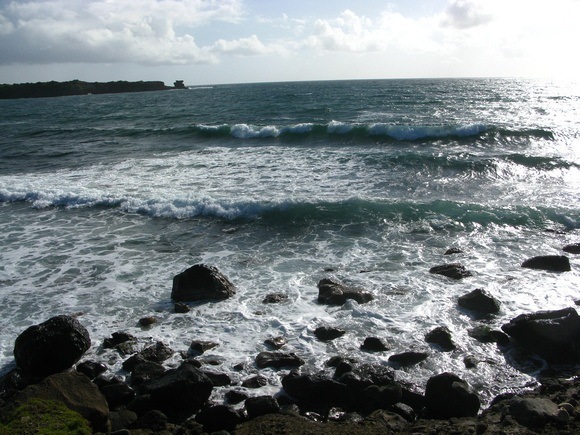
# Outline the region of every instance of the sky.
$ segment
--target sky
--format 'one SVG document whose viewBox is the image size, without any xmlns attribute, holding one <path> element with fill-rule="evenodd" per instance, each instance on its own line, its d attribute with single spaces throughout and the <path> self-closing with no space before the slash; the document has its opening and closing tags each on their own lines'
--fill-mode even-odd
<svg viewBox="0 0 580 435">
<path fill-rule="evenodd" d="M 350 0 L 0 0 L 0 83 L 18 83 L 57 80 L 114 81 L 160 80 L 170 84 L 179 79 L 187 85 L 284 81 L 354 79 L 446 77 L 534 77 L 577 78 L 580 64 L 577 45 L 580 41 L 580 0 Z"/>
</svg>

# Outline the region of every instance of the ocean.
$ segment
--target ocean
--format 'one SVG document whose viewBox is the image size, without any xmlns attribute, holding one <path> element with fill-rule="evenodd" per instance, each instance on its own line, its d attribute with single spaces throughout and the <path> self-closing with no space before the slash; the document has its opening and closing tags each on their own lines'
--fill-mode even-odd
<svg viewBox="0 0 580 435">
<path fill-rule="evenodd" d="M 289 341 L 283 349 L 304 358 L 307 369 L 322 370 L 330 356 L 341 355 L 388 366 L 388 356 L 410 350 L 431 352 L 424 363 L 395 371 L 398 378 L 423 388 L 429 376 L 448 370 L 467 380 L 486 402 L 497 394 L 534 384 L 534 374 L 545 365 L 541 359 L 522 366 L 511 351 L 470 338 L 468 330 L 481 323 L 496 329 L 518 314 L 572 306 L 580 297 L 580 258 L 571 256 L 572 271 L 561 274 L 521 269 L 522 261 L 535 255 L 562 254 L 562 246 L 580 241 L 580 83 L 517 79 L 441 79 L 417 80 L 335 81 L 199 86 L 185 90 L 0 101 L 0 374 L 13 368 L 13 343 L 22 330 L 58 314 L 74 314 L 89 331 L 93 344 L 84 359 L 98 359 L 110 365 L 108 375 L 123 375 L 121 355 L 100 345 L 112 332 L 126 331 L 138 337 L 142 347 L 161 340 L 177 352 L 165 365 L 176 366 L 192 340 L 209 340 L 220 344 L 200 357 L 213 370 L 229 374 L 235 383 L 257 371 L 252 362 L 270 337 L 283 336 Z M 215 266 L 234 283 L 238 291 L 230 300 L 190 304 L 190 313 L 175 314 L 170 296 L 173 276 L 198 263 Z M 337 307 L 317 304 L 317 282 L 327 277 L 368 290 L 376 299 L 364 305 L 352 301 Z M 499 315 L 481 320 L 457 307 L 457 298 L 480 287 L 502 302 Z M 441 352 L 427 345 L 424 335 L 437 326 L 447 326 L 458 348 L 452 352 Z M 461 262 L 474 276 L 458 281 L 429 273 L 430 267 L 451 262 Z M 317 326 L 333 326 L 346 330 L 346 335 L 327 343 L 314 337 Z M 285 371 L 262 370 L 270 384 L 251 394 L 275 393 Z M 370 354 L 359 347 L 368 335 L 385 340 L 390 350 Z M 276 305 L 261 302 L 269 293 L 284 293 L 289 299 Z M 159 320 L 149 328 L 139 327 L 138 319 L 153 315 Z M 480 362 L 476 368 L 467 368 L 463 359 L 469 356 Z M 464 253 L 443 256 L 450 247 L 460 248 Z M 218 398 L 228 388 L 217 388 L 213 394 Z M 233 367 L 246 362 L 242 372 Z"/>
</svg>

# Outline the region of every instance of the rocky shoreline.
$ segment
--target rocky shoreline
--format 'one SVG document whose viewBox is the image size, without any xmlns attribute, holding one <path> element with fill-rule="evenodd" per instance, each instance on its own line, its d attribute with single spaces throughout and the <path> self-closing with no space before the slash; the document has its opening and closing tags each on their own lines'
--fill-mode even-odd
<svg viewBox="0 0 580 435">
<path fill-rule="evenodd" d="M 238 382 L 202 363 L 198 357 L 217 344 L 205 341 L 193 341 L 189 349 L 180 352 L 170 348 L 161 341 L 142 349 L 138 339 L 123 330 L 115 332 L 101 343 L 92 343 L 81 317 L 57 316 L 23 331 L 14 341 L 15 368 L 0 378 L 0 433 L 34 433 L 40 423 L 60 433 L 169 434 L 233 433 L 237 434 L 314 433 L 322 434 L 423 433 L 522 433 L 580 433 L 580 317 L 574 307 L 526 314 L 513 318 L 499 330 L 477 327 L 469 331 L 469 335 L 483 342 L 494 342 L 501 347 L 519 347 L 530 357 L 541 357 L 550 366 L 537 377 L 539 386 L 532 390 L 499 395 L 483 410 L 478 396 L 466 382 L 450 372 L 431 376 L 424 388 L 396 381 L 396 368 L 420 363 L 430 354 L 410 351 L 390 356 L 388 366 L 357 361 L 345 356 L 336 356 L 325 362 L 325 370 L 313 372 L 299 355 L 283 351 L 284 339 L 272 338 L 268 350 L 256 354 L 254 365 L 258 372 Z M 223 300 L 235 294 L 235 286 L 213 266 L 196 265 L 174 277 L 172 293 L 175 312 L 188 312 L 188 302 L 200 300 Z M 320 304 L 340 305 L 350 298 L 366 304 L 374 297 L 363 289 L 348 287 L 329 278 L 318 283 Z M 498 311 L 500 303 L 480 288 L 460 297 L 457 305 L 480 315 L 492 315 Z M 114 350 L 123 360 L 124 379 L 110 375 L 106 361 L 83 360 L 83 355 L 92 346 Z M 545 256 L 528 259 L 521 267 L 559 272 L 571 270 L 566 256 Z M 438 353 L 453 350 L 454 344 L 450 332 L 443 326 L 428 332 L 424 338 Z M 457 262 L 433 267 L 430 271 L 456 280 L 469 276 L 470 272 Z M 269 382 L 258 370 L 277 370 L 283 387 L 273 395 L 255 394 Z M 321 326 L 314 332 L 318 340 L 329 341 L 341 336 L 345 331 Z M 381 351 L 384 345 L 378 337 L 367 337 L 362 346 L 367 351 Z M 175 368 L 166 368 L 163 363 L 177 354 L 181 355 L 182 362 Z M 223 401 L 216 403 L 209 398 L 217 387 L 226 390 Z M 263 303 L 277 303 L 284 300 L 284 294 L 270 294 Z M 144 317 L 138 322 L 145 327 L 156 321 L 155 317 Z M 63 416 L 56 422 L 47 423 L 47 418 L 57 414 Z M 565 252 L 578 253 L 580 246 L 570 245 Z M 234 367 L 245 374 L 247 368 L 242 364 Z M 62 404 L 71 412 L 65 415 Z M 465 364 L 477 364 L 466 359 Z"/>
</svg>

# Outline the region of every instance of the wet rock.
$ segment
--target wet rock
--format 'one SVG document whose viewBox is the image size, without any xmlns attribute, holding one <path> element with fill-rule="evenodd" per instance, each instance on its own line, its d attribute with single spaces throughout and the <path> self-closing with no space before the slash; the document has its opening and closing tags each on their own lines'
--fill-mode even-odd
<svg viewBox="0 0 580 435">
<path fill-rule="evenodd" d="M 154 433 L 161 433 L 166 429 L 168 422 L 168 417 L 162 412 L 158 410 L 151 410 L 139 418 L 131 425 L 131 429 L 141 429 L 150 431 Z"/>
<path fill-rule="evenodd" d="M 426 407 L 428 415 L 432 418 L 447 419 L 455 417 L 475 417 L 479 411 L 480 405 L 479 397 L 473 392 L 467 383 L 455 375 L 450 373 L 444 373 L 431 377 L 427 382 L 425 393 Z"/>
<path fill-rule="evenodd" d="M 525 398 L 515 397 L 510 401 L 509 408 L 510 414 L 518 423 L 531 429 L 541 429 L 548 423 L 558 420 L 559 407 L 553 402 L 546 398 Z"/>
<path fill-rule="evenodd" d="M 4 375 L 0 377 L 0 406 L 2 401 L 7 400 L 19 391 L 36 382 L 37 378 L 20 370 L 22 369 L 15 368 Z"/>
<path fill-rule="evenodd" d="M 174 306 L 174 312 L 180 314 L 188 313 L 190 311 L 190 307 L 187 304 L 183 303 L 176 303 Z"/>
<path fill-rule="evenodd" d="M 476 289 L 471 292 L 458 298 L 458 304 L 459 306 L 468 310 L 483 314 L 495 314 L 499 312 L 500 308 L 500 303 L 486 292 L 482 289 Z"/>
<path fill-rule="evenodd" d="M 202 410 L 196 415 L 195 420 L 202 425 L 205 432 L 210 433 L 221 431 L 226 431 L 230 432 L 233 431 L 237 424 L 243 420 L 240 415 L 236 410 L 229 406 L 225 405 L 216 405 Z"/>
<path fill-rule="evenodd" d="M 328 341 L 333 340 L 342 336 L 347 332 L 343 330 L 338 328 L 336 328 L 323 326 L 318 328 L 314 331 L 314 335 L 321 341 Z"/>
<path fill-rule="evenodd" d="M 110 348 L 115 348 L 123 355 L 134 353 L 137 342 L 137 338 L 132 335 L 128 333 L 123 331 L 119 331 L 112 334 L 110 338 L 106 338 L 103 342 L 103 348 L 107 349 Z"/>
<path fill-rule="evenodd" d="M 348 406 L 353 400 L 346 385 L 321 373 L 312 374 L 308 373 L 302 374 L 296 370 L 294 370 L 282 378 L 282 386 L 287 394 L 297 400 L 317 407 Z"/>
<path fill-rule="evenodd" d="M 409 351 L 402 353 L 391 355 L 388 360 L 390 362 L 402 367 L 407 366 L 414 365 L 419 363 L 425 360 L 430 354 L 426 352 L 419 352 Z"/>
<path fill-rule="evenodd" d="M 363 389 L 358 395 L 357 405 L 361 408 L 358 408 L 366 414 L 378 409 L 385 409 L 399 402 L 402 397 L 402 391 L 401 386 L 396 383 L 385 386 L 371 385 Z"/>
<path fill-rule="evenodd" d="M 329 278 L 324 278 L 318 284 L 319 293 L 318 302 L 322 304 L 333 305 L 343 305 L 348 299 L 352 299 L 360 304 L 372 301 L 374 298 L 372 294 L 356 288 L 348 287 Z"/>
<path fill-rule="evenodd" d="M 266 377 L 259 375 L 258 375 L 245 379 L 242 383 L 242 387 L 253 389 L 260 388 L 267 385 L 268 381 Z"/>
<path fill-rule="evenodd" d="M 257 367 L 261 369 L 268 367 L 274 368 L 291 367 L 297 367 L 303 365 L 304 361 L 299 357 L 293 353 L 271 352 L 260 352 L 256 358 L 256 363 Z"/>
<path fill-rule="evenodd" d="M 445 352 L 455 350 L 456 348 L 455 344 L 453 343 L 449 329 L 445 327 L 438 327 L 426 334 L 425 338 L 426 342 L 437 345 L 441 350 Z"/>
<path fill-rule="evenodd" d="M 100 389 L 101 393 L 105 396 L 110 409 L 113 410 L 122 405 L 127 405 L 135 396 L 135 391 L 125 383 L 118 383 L 105 386 Z"/>
<path fill-rule="evenodd" d="M 271 304 L 278 303 L 286 301 L 289 297 L 285 294 L 281 293 L 271 293 L 273 294 L 268 294 L 263 300 L 262 302 L 265 303 Z"/>
<path fill-rule="evenodd" d="M 388 348 L 380 338 L 376 337 L 366 337 L 361 347 L 361 349 L 367 351 L 377 352 L 384 351 L 388 350 Z"/>
<path fill-rule="evenodd" d="M 458 280 L 463 278 L 472 276 L 472 273 L 459 263 L 449 263 L 451 264 L 446 264 L 432 267 L 429 271 L 429 273 L 442 275 L 450 278 Z"/>
<path fill-rule="evenodd" d="M 64 315 L 54 317 L 40 324 L 29 327 L 16 338 L 14 348 L 14 356 L 17 366 L 25 372 L 35 376 L 44 377 L 71 368 L 89 348 L 91 344 L 89 333 L 80 322 L 73 317 Z"/>
<path fill-rule="evenodd" d="M 211 381 L 214 387 L 226 386 L 231 384 L 231 378 L 225 373 L 218 373 L 207 371 L 203 371 L 203 372 Z"/>
<path fill-rule="evenodd" d="M 213 385 L 210 379 L 202 372 L 198 369 L 188 364 L 183 364 L 176 369 L 171 369 L 166 372 L 159 378 L 145 384 L 142 389 L 144 394 L 149 394 L 156 408 L 167 414 L 192 414 L 201 408 L 207 401 L 213 389 Z"/>
<path fill-rule="evenodd" d="M 194 340 L 191 344 L 189 350 L 191 354 L 196 355 L 200 355 L 211 349 L 212 349 L 218 346 L 218 343 L 207 341 L 198 340 Z"/>
<path fill-rule="evenodd" d="M 157 323 L 157 318 L 154 316 L 145 316 L 147 317 L 140 318 L 138 322 L 140 326 L 144 327 L 148 327 L 156 323 Z"/>
<path fill-rule="evenodd" d="M 173 279 L 173 286 L 171 296 L 173 300 L 181 302 L 189 302 L 207 299 L 220 300 L 227 299 L 235 294 L 235 288 L 228 278 L 220 272 L 215 267 L 198 264 L 177 275 Z"/>
<path fill-rule="evenodd" d="M 539 256 L 528 259 L 521 264 L 521 267 L 526 268 L 542 270 L 548 271 L 561 272 L 570 271 L 571 269 L 569 258 L 565 256 L 549 255 L 547 256 Z"/>
<path fill-rule="evenodd" d="M 131 372 L 130 385 L 133 387 L 138 387 L 143 384 L 158 378 L 164 374 L 166 370 L 162 365 L 156 362 L 150 361 L 144 361 L 133 368 Z"/>
<path fill-rule="evenodd" d="M 269 347 L 273 349 L 278 350 L 285 346 L 287 344 L 287 340 L 283 337 L 273 337 L 266 339 L 264 343 Z"/>
<path fill-rule="evenodd" d="M 501 346 L 507 346 L 510 342 L 509 336 L 503 332 L 498 330 L 495 330 L 485 325 L 479 325 L 475 327 L 468 330 L 468 335 L 482 343 L 490 343 L 494 342 Z"/>
<path fill-rule="evenodd" d="M 444 254 L 445 255 L 450 255 L 463 253 L 464 251 L 459 248 L 453 247 L 448 249 L 447 249 Z"/>
<path fill-rule="evenodd" d="M 225 398 L 227 402 L 233 404 L 237 404 L 242 402 L 248 398 L 248 395 L 242 392 L 235 390 L 230 390 L 225 394 Z"/>
<path fill-rule="evenodd" d="M 169 358 L 173 354 L 173 350 L 161 342 L 156 342 L 155 344 L 146 348 L 140 352 L 132 356 L 128 359 L 124 361 L 122 365 L 123 369 L 128 371 L 132 371 L 137 365 L 147 361 L 161 363 Z"/>
<path fill-rule="evenodd" d="M 105 431 L 109 412 L 109 408 L 105 398 L 96 385 L 89 380 L 86 376 L 81 373 L 73 371 L 54 374 L 49 376 L 39 383 L 34 385 L 30 385 L 16 395 L 14 401 L 23 403 L 33 398 L 52 400 L 63 403 L 70 409 L 77 412 L 89 421 L 94 431 Z"/>
<path fill-rule="evenodd" d="M 132 424 L 136 421 L 138 417 L 133 411 L 122 409 L 122 410 L 111 412 L 109 414 L 109 419 L 111 427 L 110 432 L 113 433 L 117 433 L 122 430 L 130 428 Z"/>
<path fill-rule="evenodd" d="M 513 319 L 508 323 L 502 326 L 502 330 L 513 338 L 517 343 L 542 357 L 552 363 L 580 363 L 580 317 L 574 308 L 566 308 L 561 310 L 551 311 L 544 311 L 528 314 L 523 314 Z"/>
<path fill-rule="evenodd" d="M 580 254 L 580 243 L 572 243 L 574 244 L 569 244 L 563 247 L 562 250 L 565 252 L 575 254 Z"/>
<path fill-rule="evenodd" d="M 248 414 L 251 419 L 259 417 L 264 415 L 273 414 L 280 412 L 280 408 L 277 402 L 273 397 L 264 395 L 266 396 L 249 397 L 245 402 L 245 408 Z"/>
<path fill-rule="evenodd" d="M 104 363 L 95 361 L 84 361 L 76 365 L 76 370 L 81 373 L 87 376 L 91 380 L 95 378 L 106 371 L 107 371 L 107 367 Z"/>
</svg>

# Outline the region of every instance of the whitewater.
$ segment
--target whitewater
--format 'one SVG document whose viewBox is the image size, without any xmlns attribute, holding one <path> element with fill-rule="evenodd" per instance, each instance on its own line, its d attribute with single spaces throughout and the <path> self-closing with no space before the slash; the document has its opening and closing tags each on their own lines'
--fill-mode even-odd
<svg viewBox="0 0 580 435">
<path fill-rule="evenodd" d="M 580 259 L 571 255 L 572 272 L 560 273 L 529 271 L 519 265 L 533 255 L 562 254 L 561 247 L 580 240 L 580 87 L 579 83 L 515 79 L 442 79 L 312 82 L 206 86 L 177 91 L 0 101 L 0 373 L 13 369 L 13 342 L 25 328 L 59 314 L 74 314 L 89 331 L 93 344 L 85 358 L 106 361 L 110 375 L 125 376 L 121 355 L 100 345 L 113 332 L 126 331 L 138 337 L 142 347 L 161 340 L 177 352 L 165 365 L 176 366 L 193 339 L 219 343 L 199 358 L 213 370 L 229 374 L 236 383 L 258 371 L 252 363 L 268 338 L 282 336 L 289 341 L 282 350 L 297 353 L 311 370 L 323 369 L 328 358 L 339 354 L 388 366 L 388 356 L 410 350 L 431 352 L 426 362 L 396 371 L 398 377 L 422 389 L 431 375 L 450 370 L 469 382 L 486 401 L 502 392 L 534 385 L 534 375 L 546 365 L 541 359 L 524 367 L 516 361 L 515 349 L 501 350 L 494 344 L 482 344 L 468 335 L 468 329 L 484 324 L 496 329 L 520 313 L 574 306 L 578 298 Z M 225 301 L 190 304 L 190 313 L 175 314 L 170 296 L 173 276 L 199 262 L 218 267 L 236 286 L 236 296 Z M 367 289 L 375 298 L 371 303 L 328 307 L 317 303 L 317 282 L 328 277 Z M 457 306 L 457 297 L 482 287 L 502 303 L 499 315 L 481 320 Z M 443 353 L 425 343 L 424 335 L 437 326 L 449 327 L 458 350 Z M 458 282 L 428 273 L 431 266 L 458 261 L 474 274 Z M 317 326 L 334 326 L 348 331 L 343 337 L 325 343 L 314 338 Z M 264 369 L 270 384 L 252 395 L 278 392 L 284 371 Z M 367 336 L 381 337 L 390 349 L 384 352 L 368 353 L 359 348 Z M 284 293 L 289 299 L 276 305 L 261 302 L 269 293 Z M 154 315 L 158 322 L 144 329 L 137 320 Z M 475 369 L 464 366 L 465 356 L 480 361 Z M 442 254 L 453 246 L 464 252 L 450 257 Z M 232 386 L 215 390 L 218 397 Z"/>
</svg>

